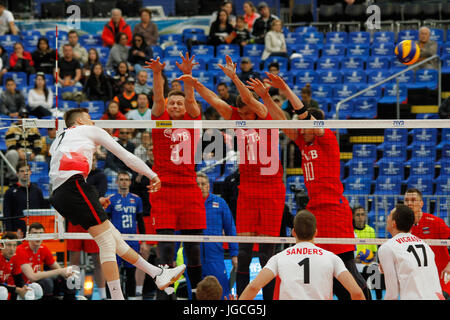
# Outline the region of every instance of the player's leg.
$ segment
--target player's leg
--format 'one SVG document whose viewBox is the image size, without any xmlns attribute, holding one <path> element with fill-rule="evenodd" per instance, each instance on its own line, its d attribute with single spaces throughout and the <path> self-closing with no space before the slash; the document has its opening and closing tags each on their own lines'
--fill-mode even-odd
<svg viewBox="0 0 450 320">
<path fill-rule="evenodd" d="M 157 247 L 158 254 L 159 258 L 159 264 L 163 265 L 167 265 L 173 267 L 175 259 L 175 243 L 171 242 L 159 241 Z M 170 295 L 163 291 L 157 290 L 156 296 L 156 300 L 172 300 L 176 299 L 175 293 Z M 155 234 L 162 235 L 174 235 L 175 233 L 174 229 L 157 229 Z"/>
<path fill-rule="evenodd" d="M 183 242 L 184 249 L 184 253 L 186 257 L 187 263 L 186 262 L 187 268 L 187 272 L 190 282 L 193 295 L 191 296 L 195 297 L 196 288 L 198 283 L 202 280 L 202 265 L 200 253 L 200 242 Z M 180 231 L 182 235 L 203 235 L 203 230 L 193 229 L 195 230 L 182 230 Z"/>
<path fill-rule="evenodd" d="M 238 250 L 238 264 L 236 272 L 236 288 L 238 297 L 242 293 L 249 283 L 250 281 L 250 266 L 253 255 L 253 249 L 254 243 L 239 243 Z M 249 233 L 238 233 L 237 236 L 256 236 L 256 233 L 252 233 L 248 232 Z"/>
<path fill-rule="evenodd" d="M 135 273 L 136 289 L 136 295 L 137 297 L 142 296 L 146 273 L 139 269 L 137 269 Z M 150 246 L 147 246 L 148 250 L 144 251 L 143 250 L 141 246 L 140 255 L 147 261 L 149 261 L 150 251 Z"/>
</svg>

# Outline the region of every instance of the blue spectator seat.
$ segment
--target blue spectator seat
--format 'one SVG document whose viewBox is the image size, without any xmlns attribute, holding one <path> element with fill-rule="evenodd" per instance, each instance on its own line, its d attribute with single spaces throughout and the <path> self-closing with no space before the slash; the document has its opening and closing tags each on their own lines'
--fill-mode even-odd
<svg viewBox="0 0 450 320">
<path fill-rule="evenodd" d="M 387 160 L 385 161 L 381 161 L 378 163 L 379 171 L 379 176 L 390 176 L 395 177 L 398 179 L 403 180 L 405 175 L 404 171 L 404 162 L 400 160 Z"/>
<path fill-rule="evenodd" d="M 91 115 L 91 118 L 93 114 L 94 115 L 98 116 L 100 113 L 100 118 L 105 111 L 105 105 L 104 101 L 98 100 L 100 101 L 88 101 L 82 102 L 80 103 L 80 107 L 89 109 L 88 110 Z"/>
<path fill-rule="evenodd" d="M 338 116 L 336 111 L 337 103 L 342 100 L 340 99 L 333 99 L 332 102 L 330 110 L 328 114 L 328 118 L 333 119 L 338 119 L 336 120 L 343 119 L 349 119 L 350 115 L 353 113 L 354 109 L 354 101 L 352 100 L 346 102 L 341 104 L 340 107 L 339 111 L 339 115 Z"/>
<path fill-rule="evenodd" d="M 166 75 L 169 82 L 170 82 L 183 75 L 183 74 L 178 68 L 170 72 L 166 72 L 165 75 Z"/>
<path fill-rule="evenodd" d="M 29 161 L 30 169 L 32 172 L 32 176 L 40 177 L 46 175 L 44 176 L 48 176 L 49 168 L 49 166 L 47 162 L 45 161 Z"/>
<path fill-rule="evenodd" d="M 210 45 L 201 44 L 199 45 L 193 45 L 191 49 L 191 55 L 195 55 L 196 58 L 213 58 L 215 55 L 215 50 L 214 46 Z"/>
<path fill-rule="evenodd" d="M 394 44 L 390 43 L 375 43 L 371 45 L 371 55 L 374 56 L 384 56 L 391 57 L 394 53 Z"/>
<path fill-rule="evenodd" d="M 322 56 L 317 62 L 317 71 L 322 70 L 336 70 L 340 69 L 340 59 L 339 59 L 335 57 L 326 56 Z"/>
<path fill-rule="evenodd" d="M 41 189 L 43 194 L 43 196 L 45 199 L 49 198 L 50 194 L 50 180 L 48 174 L 46 174 L 41 176 L 40 177 L 38 181 L 39 182 L 37 182 Z"/>
<path fill-rule="evenodd" d="M 378 31 L 373 33 L 373 43 L 390 43 L 388 44 L 394 43 L 395 39 L 395 33 L 391 31 Z"/>
<path fill-rule="evenodd" d="M 183 38 L 181 34 L 172 33 L 170 34 L 163 34 L 159 36 L 159 44 L 161 45 L 165 44 L 165 46 L 176 45 L 184 45 L 183 40 Z"/>
<path fill-rule="evenodd" d="M 28 51 L 31 53 L 35 50 L 37 49 L 38 39 L 39 41 L 40 36 L 34 35 L 30 36 L 28 36 L 24 37 L 23 42 L 24 47 L 28 48 L 32 48 L 34 49 L 30 52 L 30 50 L 26 50 L 25 48 L 25 51 Z"/>
<path fill-rule="evenodd" d="M 379 164 L 383 162 L 384 161 L 405 161 L 407 157 L 407 146 L 396 143 L 384 143 L 383 149 L 383 153 L 382 157 L 378 162 Z"/>
<path fill-rule="evenodd" d="M 290 63 L 290 67 L 292 71 L 299 70 L 314 70 L 314 66 L 315 60 L 307 57 L 299 57 L 291 59 Z"/>
<path fill-rule="evenodd" d="M 228 55 L 233 59 L 237 59 L 235 58 L 240 57 L 240 46 L 236 44 L 221 44 L 216 47 L 216 57 L 224 57 L 227 55 Z"/>
<path fill-rule="evenodd" d="M 398 32 L 397 44 L 404 40 L 418 40 L 419 36 L 419 34 L 418 30 L 402 30 Z"/>
<path fill-rule="evenodd" d="M 187 51 L 187 47 L 185 45 L 181 44 L 182 45 L 172 45 L 168 46 L 163 50 L 164 52 L 164 56 L 165 58 L 174 57 L 180 58 L 180 63 L 181 61 L 180 54 L 182 54 L 184 56 Z"/>
<path fill-rule="evenodd" d="M 363 70 L 345 70 L 347 71 L 343 71 L 343 78 L 344 84 L 363 84 L 367 83 L 367 75 L 365 71 Z"/>
<path fill-rule="evenodd" d="M 323 70 L 321 71 L 317 71 L 319 83 L 333 85 L 338 85 L 342 83 L 342 74 L 340 71 L 336 70 Z"/>
<path fill-rule="evenodd" d="M 178 66 L 177 68 L 176 62 L 177 62 L 181 63 L 181 59 L 179 56 L 177 57 L 163 58 L 165 59 L 161 61 L 167 65 L 165 65 L 164 70 L 166 73 L 170 72 L 174 72 L 179 71 Z"/>
<path fill-rule="evenodd" d="M 375 181 L 375 189 L 374 194 L 377 195 L 399 195 L 401 191 L 402 180 L 398 177 L 392 176 L 378 176 L 378 177 Z"/>
<path fill-rule="evenodd" d="M 391 104 L 396 103 L 397 99 L 397 85 L 391 83 L 386 85 L 383 96 L 379 101 L 379 103 L 387 103 Z M 398 86 L 399 94 L 399 102 L 401 103 L 406 100 L 407 96 L 407 86 L 405 85 L 400 85 Z"/>
<path fill-rule="evenodd" d="M 304 44 L 311 45 L 315 46 L 320 49 L 323 47 L 324 41 L 324 37 L 323 33 L 319 32 L 312 32 L 308 33 L 309 32 L 301 34 L 300 41 L 299 43 Z"/>
<path fill-rule="evenodd" d="M 83 34 L 85 35 L 81 35 L 79 38 L 80 45 L 87 48 L 101 46 L 103 45 L 103 42 L 100 35 L 88 34 Z"/>
<path fill-rule="evenodd" d="M 435 165 L 434 161 L 428 161 L 424 159 L 418 158 L 409 161 L 410 169 L 410 177 L 416 176 L 423 177 L 429 177 L 434 178 L 435 170 Z"/>
<path fill-rule="evenodd" d="M 368 45 L 362 44 L 349 44 L 347 48 L 347 56 L 358 57 L 365 58 L 369 56 L 369 51 L 370 53 L 369 47 Z"/>
<path fill-rule="evenodd" d="M 390 61 L 391 66 L 390 67 L 391 71 L 395 73 L 403 70 L 407 68 L 408 66 L 402 63 L 395 57 L 393 57 Z"/>
<path fill-rule="evenodd" d="M 390 60 L 388 57 L 378 56 L 371 56 L 367 58 L 366 65 L 366 69 L 367 71 L 378 70 L 388 70 L 390 67 Z"/>
<path fill-rule="evenodd" d="M 376 211 L 372 210 L 368 212 L 368 224 L 374 228 L 376 233 L 376 237 L 379 238 L 385 238 L 387 235 L 386 225 L 387 217 L 388 216 L 390 211 L 385 212 L 387 211 L 382 210 Z"/>
<path fill-rule="evenodd" d="M 1 35 L 0 38 L 0 45 L 2 45 L 5 49 L 5 50 L 9 52 L 13 52 L 13 47 L 16 42 L 22 42 L 22 39 L 17 35 Z"/>
<path fill-rule="evenodd" d="M 295 79 L 295 84 L 304 87 L 302 86 L 306 85 L 308 82 L 309 84 L 317 82 L 318 78 L 318 77 L 317 73 L 313 70 L 298 70 L 298 72 L 296 72 Z"/>
<path fill-rule="evenodd" d="M 448 158 L 442 158 L 439 162 L 440 168 L 439 177 L 448 176 L 450 177 L 450 159 Z"/>
<path fill-rule="evenodd" d="M 366 45 L 370 45 L 371 41 L 371 36 L 369 32 L 363 31 L 358 31 L 356 32 L 349 32 L 348 37 L 348 42 L 349 44 Z"/>
<path fill-rule="evenodd" d="M 375 161 L 377 157 L 377 153 L 376 146 L 375 144 L 354 144 L 352 148 L 352 159 L 347 162 L 348 166 L 349 165 L 354 161 L 366 161 L 373 162 Z"/>
<path fill-rule="evenodd" d="M 204 34 L 192 33 L 188 33 L 183 36 L 183 40 L 186 45 L 189 45 L 189 42 L 194 43 L 202 43 L 206 44 L 208 39 L 208 36 Z"/>
<path fill-rule="evenodd" d="M 214 83 L 214 75 L 209 72 L 205 71 L 193 71 L 193 76 L 198 79 L 201 83 Z"/>
<path fill-rule="evenodd" d="M 206 35 L 204 29 L 200 28 L 192 27 L 194 28 L 187 28 L 183 29 L 182 34 L 182 38 L 185 43 L 187 39 L 192 38 L 193 35 L 197 35 L 204 36 Z"/>
<path fill-rule="evenodd" d="M 357 175 L 355 176 L 350 176 L 345 180 L 344 187 L 344 194 L 349 195 L 365 195 L 370 194 L 371 184 L 372 184 L 372 180 L 371 178 L 363 177 Z"/>
<path fill-rule="evenodd" d="M 330 44 L 325 44 L 323 48 L 322 49 L 322 56 L 341 57 L 345 56 L 346 52 L 346 45 L 342 44 L 336 44 L 332 43 Z"/>
<path fill-rule="evenodd" d="M 374 161 L 367 161 L 360 160 L 356 161 L 352 161 L 349 166 L 349 176 L 359 176 L 359 177 L 372 180 L 374 176 Z"/>
<path fill-rule="evenodd" d="M 444 41 L 444 31 L 443 29 L 431 28 L 430 29 L 430 40 L 437 42 L 438 44 L 442 44 Z"/>
<path fill-rule="evenodd" d="M 388 70 L 375 70 L 367 72 L 368 78 L 368 83 L 370 84 L 374 84 L 382 81 L 386 79 L 390 76 L 391 76 L 391 72 Z M 385 83 L 380 86 L 384 89 L 387 85 L 387 83 Z"/>
<path fill-rule="evenodd" d="M 436 190 L 435 195 L 445 195 L 450 196 L 450 176 L 441 176 L 435 181 L 436 185 Z"/>
<path fill-rule="evenodd" d="M 419 176 L 414 176 L 409 178 L 408 180 L 407 187 L 408 189 L 413 188 L 417 189 L 421 191 L 423 195 L 432 195 L 433 193 L 433 177 L 423 178 Z"/>
<path fill-rule="evenodd" d="M 290 86 L 294 84 L 294 73 L 287 71 L 280 71 L 278 75 L 282 78 L 283 78 L 286 83 Z M 263 72 L 262 74 L 262 78 L 266 78 L 266 76 Z"/>
<path fill-rule="evenodd" d="M 217 177 L 217 181 L 224 181 L 227 177 L 235 172 L 238 168 L 238 163 L 236 162 L 226 162 L 224 165 L 224 171 L 222 175 L 218 178 Z"/>
<path fill-rule="evenodd" d="M 398 197 L 399 196 L 385 195 L 371 195 L 372 203 L 371 211 L 380 212 L 389 212 L 394 208 L 396 203 L 397 203 Z"/>
<path fill-rule="evenodd" d="M 357 92 L 357 88 L 355 85 L 351 84 L 342 84 L 334 86 L 333 94 L 333 98 L 338 100 L 342 100 L 348 97 L 349 97 Z"/>
<path fill-rule="evenodd" d="M 59 103 L 58 109 L 63 111 L 67 111 L 68 109 L 77 108 L 78 108 L 78 103 L 74 101 L 66 100 L 60 100 Z"/>
<path fill-rule="evenodd" d="M 446 159 L 450 159 L 450 143 L 445 143 L 442 148 L 442 152 L 441 150 L 442 156 L 441 161 L 444 161 Z"/>
<path fill-rule="evenodd" d="M 302 34 L 303 33 L 310 33 L 317 32 L 317 28 L 314 26 L 297 26 L 299 27 L 295 27 L 294 32 Z"/>
<path fill-rule="evenodd" d="M 212 71 L 208 71 L 210 72 L 214 75 L 215 79 L 215 83 L 219 84 L 220 83 L 225 83 L 229 85 L 227 86 L 231 86 L 233 87 L 234 85 L 231 79 L 227 76 L 220 70 L 214 70 Z M 212 91 L 216 91 L 216 88 L 215 90 Z"/>
<path fill-rule="evenodd" d="M 382 88 L 380 87 L 376 87 L 371 89 L 370 89 L 362 94 L 360 97 L 363 98 L 373 98 L 378 100 L 381 98 L 382 94 Z M 365 84 L 361 84 L 357 85 L 357 91 L 360 91 L 365 89 L 369 87 L 369 84 L 363 83 Z"/>
<path fill-rule="evenodd" d="M 46 74 L 44 75 L 46 83 L 46 84 L 48 87 L 52 85 L 54 85 L 54 80 L 55 80 L 52 74 Z M 30 74 L 29 77 L 28 81 L 28 85 L 31 87 L 34 87 L 36 76 L 36 74 Z M 55 93 L 53 89 L 52 87 L 53 94 L 54 93 Z"/>
<path fill-rule="evenodd" d="M 3 87 L 7 88 L 6 87 L 6 81 L 8 78 L 12 78 L 16 84 L 17 88 L 19 88 L 22 86 L 26 86 L 28 82 L 27 81 L 27 74 L 24 72 L 6 72 L 3 76 Z"/>
<path fill-rule="evenodd" d="M 207 57 L 195 57 L 195 62 L 198 63 L 193 66 L 193 70 L 198 71 L 206 71 L 207 69 L 207 64 L 209 60 Z"/>
<path fill-rule="evenodd" d="M 364 69 L 364 60 L 360 57 L 347 57 L 349 56 L 345 57 L 341 60 L 341 69 L 345 70 L 346 69 Z"/>
<path fill-rule="evenodd" d="M 201 162 L 203 163 L 197 164 L 196 171 L 201 171 L 206 174 L 209 178 L 211 183 L 213 183 L 218 178 L 221 176 L 221 165 L 216 163 L 218 162 L 214 160 L 205 160 Z"/>
<path fill-rule="evenodd" d="M 319 49 L 317 45 L 305 43 L 301 43 L 294 46 L 291 46 L 292 50 L 300 54 L 304 57 L 308 57 L 317 60 L 319 55 Z"/>
<path fill-rule="evenodd" d="M 408 142 L 408 136 L 409 134 L 407 129 L 393 128 L 386 128 L 384 131 L 384 138 L 383 143 L 379 146 L 383 146 L 384 143 L 395 143 L 402 144 L 406 145 Z"/>
<path fill-rule="evenodd" d="M 348 35 L 346 32 L 338 31 L 334 31 L 332 32 L 327 32 L 325 38 L 326 44 L 347 44 L 348 39 Z"/>
<path fill-rule="evenodd" d="M 352 114 L 350 116 L 351 119 L 373 119 L 377 117 L 377 103 L 376 99 L 364 98 L 359 98 L 354 100 L 354 110 Z"/>
<path fill-rule="evenodd" d="M 408 87 L 415 82 L 415 74 L 413 70 L 410 70 L 400 75 L 395 79 L 392 80 L 392 83 L 396 83 L 397 79 L 399 83 L 404 85 Z"/>
<path fill-rule="evenodd" d="M 410 135 L 412 136 L 412 144 L 419 143 L 424 143 L 434 145 L 438 144 L 437 143 L 438 129 L 434 128 L 415 128 L 410 131 Z"/>
<path fill-rule="evenodd" d="M 446 54 L 441 57 L 442 66 L 441 71 L 444 74 L 450 74 L 450 54 Z"/>
<path fill-rule="evenodd" d="M 40 31 L 32 29 L 33 30 L 20 30 L 20 35 L 23 39 L 24 38 L 28 36 L 34 36 L 41 37 L 42 35 Z"/>
<path fill-rule="evenodd" d="M 311 87 L 312 93 L 312 97 L 313 95 L 315 99 L 326 99 L 331 97 L 332 93 L 332 89 L 330 86 L 321 84 L 312 84 Z"/>
<path fill-rule="evenodd" d="M 261 57 L 264 50 L 264 44 L 248 44 L 243 47 L 243 56 L 250 57 L 256 57 L 260 58 Z"/>
<path fill-rule="evenodd" d="M 446 195 L 447 196 L 440 196 L 437 197 L 435 215 L 443 219 L 449 226 L 450 222 L 450 196 Z"/>
<path fill-rule="evenodd" d="M 108 47 L 95 47 L 99 55 L 100 60 L 102 61 L 102 60 L 106 62 L 108 58 L 110 50 Z M 156 55 L 153 56 L 156 57 Z"/>
<path fill-rule="evenodd" d="M 301 42 L 302 35 L 301 33 L 293 32 L 288 32 L 285 37 L 285 41 L 287 46 L 294 45 Z"/>
<path fill-rule="evenodd" d="M 414 143 L 407 147 L 408 150 L 411 150 L 411 159 L 409 160 L 415 160 L 419 159 L 430 162 L 434 162 L 436 159 L 436 146 L 434 145 L 422 143 Z"/>
<path fill-rule="evenodd" d="M 441 51 L 440 53 L 441 57 L 444 57 L 446 55 L 450 55 L 450 39 L 449 39 L 444 43 L 443 43 L 441 47 Z"/>
<path fill-rule="evenodd" d="M 267 70 L 269 65 L 273 62 L 277 62 L 279 64 L 280 70 L 281 71 L 287 71 L 288 69 L 289 58 L 281 57 L 274 56 L 272 57 L 268 57 L 264 62 L 263 70 Z"/>
<path fill-rule="evenodd" d="M 155 60 L 157 57 L 164 58 L 164 50 L 158 45 L 155 45 L 151 46 L 153 52 L 153 56 Z"/>
<path fill-rule="evenodd" d="M 450 143 L 450 128 L 443 128 L 441 132 L 441 140 L 437 147 L 438 150 L 442 149 L 443 145 L 446 143 Z"/>
<path fill-rule="evenodd" d="M 409 85 L 408 87 L 411 88 L 423 88 L 436 89 L 438 84 L 438 71 L 433 69 L 421 69 L 416 71 L 415 76 L 415 83 Z"/>
</svg>

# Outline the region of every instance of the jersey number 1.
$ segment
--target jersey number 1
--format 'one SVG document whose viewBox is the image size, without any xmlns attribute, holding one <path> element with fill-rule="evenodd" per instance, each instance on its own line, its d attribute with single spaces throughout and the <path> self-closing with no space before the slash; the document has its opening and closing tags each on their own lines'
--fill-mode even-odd
<svg viewBox="0 0 450 320">
<path fill-rule="evenodd" d="M 298 264 L 301 268 L 303 266 L 304 271 L 303 282 L 305 284 L 309 284 L 310 282 L 310 258 L 305 258 L 298 263 Z"/>
<path fill-rule="evenodd" d="M 419 267 L 421 267 L 422 266 L 421 261 L 414 247 L 422 249 L 424 262 L 423 260 L 423 266 L 426 267 L 427 265 L 427 257 L 425 247 L 422 243 L 421 245 L 414 245 L 416 246 L 410 245 L 408 246 L 407 251 L 413 254 L 417 261 Z"/>
</svg>

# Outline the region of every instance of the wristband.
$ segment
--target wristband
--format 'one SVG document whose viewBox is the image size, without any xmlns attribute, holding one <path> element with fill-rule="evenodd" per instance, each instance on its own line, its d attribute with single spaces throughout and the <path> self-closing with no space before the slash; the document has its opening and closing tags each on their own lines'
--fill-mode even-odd
<svg viewBox="0 0 450 320">
<path fill-rule="evenodd" d="M 304 106 L 300 109 L 297 109 L 293 111 L 298 115 L 303 114 L 301 113 L 307 112 L 307 108 L 308 107 Z"/>
<path fill-rule="evenodd" d="M 311 115 L 308 111 L 308 113 L 307 117 L 306 117 L 303 119 L 301 120 L 310 120 L 311 119 Z"/>
</svg>

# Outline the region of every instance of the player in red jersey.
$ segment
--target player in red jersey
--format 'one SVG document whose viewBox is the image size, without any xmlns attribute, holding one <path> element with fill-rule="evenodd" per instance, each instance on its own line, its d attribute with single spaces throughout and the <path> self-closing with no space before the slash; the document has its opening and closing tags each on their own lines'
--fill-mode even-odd
<svg viewBox="0 0 450 320">
<path fill-rule="evenodd" d="M 287 136 L 296 143 L 302 153 L 302 166 L 305 184 L 309 199 L 306 209 L 314 214 L 317 220 L 317 237 L 354 238 L 354 234 L 352 222 L 352 211 L 347 200 L 343 195 L 343 186 L 340 180 L 340 154 L 338 142 L 334 133 L 329 129 L 319 128 L 315 129 L 283 129 Z M 324 120 L 324 112 L 319 109 L 307 109 L 280 76 L 267 73 L 269 85 L 280 90 L 280 94 L 284 95 L 291 103 L 299 120 Z M 352 274 L 366 295 L 366 299 L 371 299 L 371 295 L 363 278 L 357 270 L 354 260 L 355 245 L 319 244 L 319 246 L 338 255 L 344 262 L 347 268 Z M 248 85 L 260 95 L 272 116 L 276 120 L 287 120 L 284 113 L 268 94 L 268 90 L 262 82 L 257 79 L 250 80 Z M 339 299 L 350 299 L 349 294 L 338 281 L 334 281 L 334 292 Z"/>
<path fill-rule="evenodd" d="M 201 191 L 196 182 L 195 162 L 194 155 L 201 132 L 195 129 L 152 129 L 152 136 L 154 151 L 154 163 L 153 170 L 157 171 L 161 182 L 161 192 L 150 194 L 151 212 L 157 234 L 173 235 L 176 230 L 180 230 L 181 234 L 201 235 L 206 227 L 206 213 Z M 170 91 L 166 102 L 164 96 L 164 81 L 162 73 L 165 65 L 158 59 L 148 62 L 146 67 L 153 71 L 154 90 L 152 112 L 152 120 L 201 120 L 201 111 L 195 99 L 193 87 L 188 84 L 184 87 L 184 91 Z M 183 243 L 187 259 L 187 273 L 194 293 L 202 274 L 199 243 Z M 173 265 L 175 254 L 175 243 L 169 242 L 159 242 L 158 246 L 161 264 Z M 187 52 L 185 58 L 181 55 L 182 63 L 177 63 L 178 68 L 185 74 L 192 74 L 194 56 L 190 58 Z M 157 291 L 157 299 L 173 299 L 164 292 Z"/>
<path fill-rule="evenodd" d="M 422 239 L 450 239 L 450 228 L 446 225 L 445 221 L 440 218 L 428 213 L 424 213 L 422 210 L 424 204 L 422 194 L 420 190 L 411 188 L 406 191 L 404 197 L 404 204 L 411 208 L 413 210 L 415 217 L 415 221 L 411 231 L 412 234 L 417 236 Z M 446 246 L 430 246 L 435 255 L 435 260 L 439 275 L 442 291 L 448 300 L 450 297 L 450 282 L 445 283 L 445 276 L 450 277 L 450 255 Z"/>
<path fill-rule="evenodd" d="M 285 200 L 285 186 L 282 179 L 283 175 L 278 149 L 279 137 L 278 130 L 254 129 L 236 129 L 236 134 L 241 157 L 239 161 L 240 181 L 238 198 L 237 202 L 236 229 L 238 236 L 279 236 Z M 189 76 L 180 77 L 186 84 L 193 85 L 199 94 L 227 120 L 273 120 L 265 105 L 258 101 L 258 97 L 254 94 L 241 82 L 236 73 L 236 65 L 229 56 L 226 56 L 226 66 L 219 65 L 223 72 L 232 80 L 239 92 L 236 102 L 236 107 L 231 106 L 202 84 L 196 79 Z M 237 274 L 236 278 L 237 292 L 238 296 L 249 283 L 249 267 L 251 262 L 253 243 L 239 243 L 239 248 Z M 259 250 L 258 255 L 262 268 L 275 253 L 275 244 L 259 244 Z M 275 281 L 270 284 L 263 289 L 264 300 L 272 300 Z"/>
</svg>

